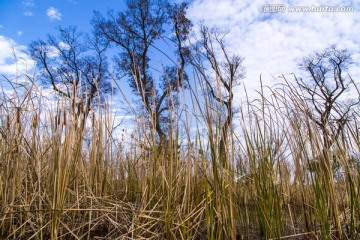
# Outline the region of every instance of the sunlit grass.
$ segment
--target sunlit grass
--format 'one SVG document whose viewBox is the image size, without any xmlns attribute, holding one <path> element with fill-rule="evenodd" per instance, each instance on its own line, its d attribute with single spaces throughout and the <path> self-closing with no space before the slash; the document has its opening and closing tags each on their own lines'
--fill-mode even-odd
<svg viewBox="0 0 360 240">
<path fill-rule="evenodd" d="M 324 181 L 324 170 L 319 163 L 323 150 L 321 133 L 313 122 L 301 110 L 308 107 L 302 95 L 287 84 L 271 89 L 269 96 L 260 89 L 257 101 L 243 103 L 239 115 L 230 131 L 226 157 L 219 154 L 220 127 L 223 116 L 221 109 L 207 94 L 206 87 L 196 78 L 189 94 L 184 94 L 180 106 L 171 113 L 171 122 L 168 135 L 171 140 L 165 150 L 159 147 L 151 131 L 145 126 L 138 125 L 125 149 L 117 131 L 113 131 L 113 117 L 107 104 L 102 107 L 96 106 L 87 118 L 73 105 L 74 99 L 57 99 L 53 107 L 45 107 L 46 99 L 38 91 L 34 81 L 26 86 L 15 84 L 11 95 L 4 94 L 0 104 L 1 131 L 0 146 L 0 235 L 3 239 L 336 239 L 338 229 L 334 221 L 340 221 L 344 239 L 359 239 L 360 200 L 359 115 L 354 112 L 354 118 L 345 126 L 343 134 L 327 154 L 336 160 L 337 168 L 333 170 L 333 183 L 329 188 Z M 335 198 L 330 197 L 327 191 L 332 186 Z M 185 104 L 188 97 L 192 105 L 190 111 Z M 336 204 L 338 212 L 331 210 Z"/>
</svg>

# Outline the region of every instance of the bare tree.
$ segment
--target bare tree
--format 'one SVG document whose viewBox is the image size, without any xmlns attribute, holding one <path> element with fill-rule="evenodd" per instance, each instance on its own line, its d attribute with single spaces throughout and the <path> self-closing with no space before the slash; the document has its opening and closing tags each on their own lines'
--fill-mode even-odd
<svg viewBox="0 0 360 240">
<path fill-rule="evenodd" d="M 225 107 L 225 111 L 221 111 L 223 115 L 222 119 L 224 119 L 221 124 L 219 151 L 219 156 L 226 156 L 228 143 L 228 132 L 231 127 L 234 113 L 234 106 L 233 102 L 234 98 L 234 88 L 240 84 L 240 80 L 245 77 L 245 70 L 242 64 L 243 58 L 238 55 L 230 55 L 229 51 L 226 48 L 225 40 L 226 33 L 223 33 L 217 29 L 209 29 L 208 27 L 201 25 L 201 40 L 199 41 L 200 47 L 197 52 L 198 54 L 193 59 L 193 63 L 198 72 L 202 77 L 205 82 L 211 97 L 219 104 L 221 109 Z M 211 70 L 207 70 L 209 66 Z"/>
<path fill-rule="evenodd" d="M 185 67 L 187 60 L 188 49 L 184 45 L 184 41 L 191 27 L 191 22 L 186 17 L 186 4 L 176 5 L 171 5 L 164 1 L 141 0 L 127 1 L 127 11 L 116 13 L 110 10 L 105 18 L 96 12 L 93 21 L 93 25 L 99 36 L 103 37 L 109 41 L 119 50 L 119 54 L 115 59 L 120 73 L 127 75 L 130 86 L 135 94 L 139 96 L 144 107 L 150 119 L 150 126 L 155 130 L 160 141 L 160 145 L 164 146 L 167 140 L 166 124 L 170 106 L 168 105 L 169 96 L 178 90 L 178 89 L 187 77 L 185 73 Z M 175 38 L 171 39 L 175 44 L 178 63 L 173 61 L 174 65 L 165 67 L 162 75 L 157 78 L 153 73 L 150 64 L 150 50 L 156 50 L 162 53 L 165 53 L 156 46 L 156 41 L 160 39 L 166 39 L 161 35 L 165 32 L 164 28 L 170 22 L 172 25 Z"/>
<path fill-rule="evenodd" d="M 307 115 L 312 119 L 323 133 L 323 142 L 324 148 L 328 150 L 339 137 L 344 127 L 351 117 L 353 107 L 359 104 L 359 92 L 354 81 L 347 71 L 351 61 L 351 55 L 345 50 L 339 50 L 334 46 L 303 59 L 299 64 L 300 68 L 310 76 L 303 78 L 296 78 L 297 83 L 307 94 L 306 99 L 314 109 L 307 111 Z M 350 99 L 342 99 L 346 91 L 351 89 L 352 86 L 357 97 Z"/>
<path fill-rule="evenodd" d="M 303 59 L 299 64 L 300 67 L 308 76 L 304 78 L 295 78 L 298 85 L 305 94 L 305 99 L 309 104 L 309 108 L 304 110 L 306 114 L 316 125 L 320 130 L 322 134 L 322 145 L 323 149 L 322 154 L 317 160 L 322 173 L 322 178 L 326 188 L 331 206 L 330 215 L 333 215 L 338 234 L 339 239 L 342 239 L 340 222 L 338 218 L 338 210 L 337 203 L 335 196 L 333 174 L 332 170 L 334 164 L 333 159 L 330 154 L 332 146 L 342 134 L 345 126 L 351 118 L 353 108 L 360 103 L 360 95 L 355 83 L 348 72 L 348 69 L 351 63 L 351 55 L 345 50 L 339 50 L 334 46 L 333 46 Z M 344 99 L 344 93 L 348 90 L 353 90 L 356 95 L 356 99 Z"/>
<path fill-rule="evenodd" d="M 58 92 L 61 96 L 69 98 L 73 100 L 72 107 L 74 111 L 77 115 L 83 113 L 87 116 L 96 97 L 102 94 L 110 92 L 110 85 L 108 75 L 108 68 L 105 53 L 108 44 L 95 35 L 91 36 L 86 36 L 82 33 L 77 31 L 76 27 L 72 27 L 65 28 L 59 28 L 59 37 L 49 35 L 47 41 L 38 40 L 30 43 L 30 52 L 40 69 L 41 77 L 44 83 L 51 85 L 54 91 Z M 80 89 L 82 96 L 79 103 L 74 89 Z"/>
</svg>

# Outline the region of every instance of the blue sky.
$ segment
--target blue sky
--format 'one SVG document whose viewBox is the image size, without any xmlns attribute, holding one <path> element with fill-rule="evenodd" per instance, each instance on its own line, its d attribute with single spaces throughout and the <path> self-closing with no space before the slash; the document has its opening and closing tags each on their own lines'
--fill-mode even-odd
<svg viewBox="0 0 360 240">
<path fill-rule="evenodd" d="M 261 75 L 264 83 L 270 85 L 276 82 L 276 77 L 282 74 L 290 77 L 290 73 L 298 73 L 296 62 L 302 57 L 335 44 L 340 48 L 346 48 L 352 52 L 354 62 L 360 64 L 360 2 L 351 0 L 211 0 L 192 0 L 188 12 L 189 18 L 194 22 L 195 28 L 200 21 L 205 21 L 205 24 L 228 30 L 227 43 L 231 52 L 239 54 L 245 58 L 244 63 L 247 74 L 243 82 L 245 86 L 251 89 L 258 89 Z M 116 0 L 0 0 L 0 74 L 13 74 L 16 69 L 12 56 L 12 48 L 17 52 L 18 57 L 28 60 L 27 65 L 19 60 L 18 69 L 31 68 L 31 60 L 21 52 L 27 49 L 28 44 L 33 40 L 46 39 L 46 35 L 56 33 L 55 27 L 60 26 L 77 25 L 79 30 L 86 31 L 91 29 L 90 21 L 93 15 L 93 9 L 105 14 L 109 8 L 118 11 L 124 9 L 124 1 Z M 308 6 L 352 7 L 352 11 L 346 12 L 308 12 L 301 9 L 297 12 L 290 12 L 289 7 L 310 7 Z M 264 12 L 264 6 L 278 6 L 278 3 L 285 7 L 282 12 Z M 359 64 L 351 70 L 355 79 L 360 79 Z"/>
<path fill-rule="evenodd" d="M 116 0 L 0 0 L 0 25 L 2 26 L 0 30 L 0 35 L 10 38 L 16 41 L 16 43 L 25 45 L 34 40 L 41 39 L 45 39 L 47 34 L 56 32 L 55 28 L 60 25 L 63 26 L 76 25 L 81 31 L 87 31 L 91 29 L 90 21 L 93 15 L 93 11 L 96 10 L 106 14 L 108 9 L 122 10 L 124 7 L 124 1 Z"/>
<path fill-rule="evenodd" d="M 125 7 L 124 1 L 118 0 L 0 0 L 0 74 L 8 76 L 13 75 L 19 70 L 22 72 L 29 71 L 32 67 L 33 63 L 30 58 L 23 53 L 31 42 L 39 39 L 46 40 L 48 34 L 57 34 L 56 27 L 61 26 L 66 27 L 70 25 L 78 26 L 78 30 L 86 32 L 91 29 L 90 23 L 94 10 L 98 11 L 104 14 L 110 9 L 121 11 Z M 18 61 L 15 62 L 13 56 L 13 50 L 15 50 Z"/>
<path fill-rule="evenodd" d="M 195 30 L 200 22 L 204 21 L 206 25 L 218 27 L 229 32 L 226 39 L 229 52 L 238 54 L 245 58 L 243 63 L 246 70 L 246 76 L 240 88 L 235 91 L 235 101 L 238 106 L 244 98 L 243 85 L 247 88 L 249 97 L 257 97 L 255 92 L 260 86 L 260 74 L 262 78 L 263 84 L 271 86 L 282 81 L 277 77 L 283 74 L 291 81 L 293 72 L 301 77 L 296 63 L 301 58 L 335 44 L 340 48 L 347 48 L 352 54 L 355 65 L 350 71 L 353 78 L 360 86 L 360 1 L 351 0 L 212 0 L 192 0 L 188 12 L 188 17 L 193 21 Z M 22 51 L 26 51 L 30 42 L 39 39 L 46 40 L 47 34 L 56 34 L 56 26 L 63 26 L 76 25 L 80 31 L 87 31 L 91 29 L 90 22 L 94 9 L 106 15 L 107 9 L 124 10 L 124 1 L 118 0 L 0 0 L 0 75 L 13 76 L 19 71 L 33 73 L 33 61 Z M 307 12 L 305 7 L 319 7 L 323 6 L 338 7 L 352 6 L 352 11 L 346 12 Z M 117 122 L 126 119 L 134 120 L 130 114 L 120 110 L 117 114 Z M 280 12 L 264 12 L 264 7 L 279 6 L 283 7 Z M 113 102 L 118 108 L 122 108 L 121 101 L 118 95 Z M 123 85 L 126 94 L 130 94 L 126 81 Z M 290 7 L 300 7 L 299 12 L 291 12 Z M 13 49 L 18 57 L 16 62 L 13 57 Z M 0 86 L 3 86 L 2 80 L 0 77 Z M 130 95 L 128 95 L 129 99 L 135 99 Z"/>
</svg>

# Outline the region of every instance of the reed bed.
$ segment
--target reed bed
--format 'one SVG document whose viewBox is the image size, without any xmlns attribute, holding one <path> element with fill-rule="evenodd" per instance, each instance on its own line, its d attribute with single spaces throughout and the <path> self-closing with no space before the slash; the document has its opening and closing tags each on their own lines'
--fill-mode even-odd
<svg viewBox="0 0 360 240">
<path fill-rule="evenodd" d="M 230 130 L 226 156 L 219 155 L 220 130 L 224 112 L 221 106 L 210 98 L 200 77 L 194 78 L 190 84 L 190 91 L 183 91 L 179 107 L 170 112 L 169 143 L 166 149 L 160 148 L 151 128 L 139 120 L 130 138 L 122 139 L 115 129 L 113 111 L 104 99 L 101 105 L 94 103 L 89 115 L 83 114 L 77 103 L 81 95 L 81 89 L 72 89 L 76 93 L 72 99 L 57 97 L 51 100 L 41 92 L 31 76 L 27 84 L 14 83 L 11 91 L 3 90 L 0 105 L 0 239 L 360 239 L 360 182 L 360 166 L 359 115 L 354 111 L 352 119 L 346 124 L 341 135 L 326 154 L 332 158 L 331 180 L 319 163 L 324 153 L 321 132 L 303 110 L 310 109 L 301 92 L 285 80 L 281 85 L 261 88 L 255 101 L 248 99 L 242 103 Z M 246 96 L 246 90 L 240 90 Z M 22 76 L 12 81 L 21 80 Z"/>
</svg>

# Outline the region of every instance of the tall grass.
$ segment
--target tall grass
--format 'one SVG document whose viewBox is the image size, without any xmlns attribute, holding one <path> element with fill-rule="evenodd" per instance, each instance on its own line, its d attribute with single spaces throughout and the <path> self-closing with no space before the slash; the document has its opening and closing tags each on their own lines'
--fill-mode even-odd
<svg viewBox="0 0 360 240">
<path fill-rule="evenodd" d="M 171 112 L 169 135 L 170 140 L 166 150 L 159 149 L 153 134 L 146 124 L 138 121 L 131 138 L 121 139 L 119 131 L 115 131 L 113 111 L 106 102 L 101 106 L 94 105 L 88 117 L 73 105 L 81 95 L 80 89 L 73 89 L 74 99 L 65 99 L 58 96 L 57 100 L 47 100 L 33 80 L 28 84 L 14 84 L 11 91 L 3 91 L 0 106 L 1 137 L 0 144 L 0 234 L 2 239 L 337 239 L 358 239 L 360 235 L 360 201 L 359 116 L 355 111 L 352 119 L 345 127 L 342 135 L 327 153 L 332 159 L 336 160 L 337 168 L 331 169 L 332 185 L 324 181 L 324 174 L 328 174 L 320 162 L 323 156 L 322 133 L 302 109 L 309 108 L 302 94 L 286 81 L 280 86 L 260 88 L 257 101 L 247 100 L 241 105 L 241 109 L 228 136 L 226 157 L 219 154 L 220 129 L 224 116 L 220 105 L 211 99 L 207 93 L 206 85 L 195 75 L 189 92 L 183 91 L 179 107 Z M 328 189 L 333 189 L 333 196 L 329 195 Z"/>
</svg>

